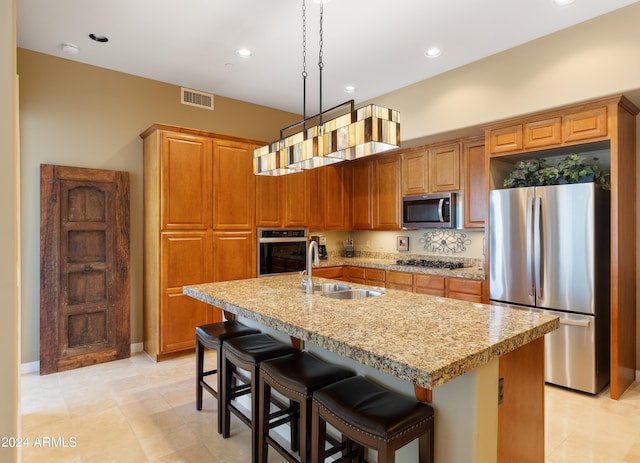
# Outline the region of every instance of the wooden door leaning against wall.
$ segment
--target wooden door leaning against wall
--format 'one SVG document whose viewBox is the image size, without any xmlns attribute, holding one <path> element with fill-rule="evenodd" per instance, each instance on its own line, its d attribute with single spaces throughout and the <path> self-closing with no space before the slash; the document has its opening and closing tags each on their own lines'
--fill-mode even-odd
<svg viewBox="0 0 640 463">
<path fill-rule="evenodd" d="M 46 374 L 128 357 L 130 352 L 129 174 L 125 172 L 47 165 L 41 165 L 40 298 L 40 374 Z"/>
</svg>

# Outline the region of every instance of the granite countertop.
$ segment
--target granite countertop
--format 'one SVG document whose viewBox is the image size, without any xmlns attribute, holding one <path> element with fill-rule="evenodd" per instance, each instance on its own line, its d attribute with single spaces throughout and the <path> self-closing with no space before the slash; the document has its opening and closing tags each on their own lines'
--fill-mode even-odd
<svg viewBox="0 0 640 463">
<path fill-rule="evenodd" d="M 300 275 L 282 275 L 188 286 L 183 287 L 184 294 L 354 360 L 425 388 L 432 389 L 493 360 L 558 328 L 560 323 L 557 317 L 528 311 L 461 301 L 389 289 L 381 296 L 350 300 L 339 300 L 325 297 L 319 294 L 308 295 L 300 285 Z M 333 282 L 323 278 L 314 278 L 314 283 Z M 350 283 L 355 289 L 366 286 Z"/>
<path fill-rule="evenodd" d="M 404 272 L 418 273 L 479 280 L 485 281 L 485 272 L 482 266 L 474 262 L 462 268 L 454 269 L 445 269 L 403 265 L 396 264 L 396 259 L 385 258 L 355 257 L 351 258 L 330 256 L 328 259 L 320 260 L 320 267 L 328 267 L 348 265 L 353 266 L 374 268 Z M 433 260 L 438 260 L 438 258 L 434 258 L 430 256 Z"/>
</svg>

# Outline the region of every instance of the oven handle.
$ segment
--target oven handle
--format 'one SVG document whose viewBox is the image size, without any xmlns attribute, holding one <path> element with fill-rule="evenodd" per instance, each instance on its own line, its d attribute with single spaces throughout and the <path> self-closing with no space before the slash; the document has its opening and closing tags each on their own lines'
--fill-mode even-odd
<svg viewBox="0 0 640 463">
<path fill-rule="evenodd" d="M 301 237 L 281 237 L 277 238 L 259 238 L 259 243 L 272 243 L 293 242 L 307 242 L 307 238 Z"/>
</svg>

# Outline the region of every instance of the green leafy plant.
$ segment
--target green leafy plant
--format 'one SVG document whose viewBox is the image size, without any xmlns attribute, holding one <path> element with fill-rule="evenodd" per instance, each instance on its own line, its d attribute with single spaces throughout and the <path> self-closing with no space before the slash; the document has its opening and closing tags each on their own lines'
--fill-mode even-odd
<svg viewBox="0 0 640 463">
<path fill-rule="evenodd" d="M 585 164 L 585 157 L 575 154 L 571 154 L 564 157 L 557 165 L 548 165 L 544 159 L 535 159 L 525 160 L 518 162 L 503 183 L 504 188 L 511 188 L 547 185 L 553 185 L 561 183 L 574 183 L 592 181 L 599 183 L 603 188 L 608 189 L 609 185 L 607 178 L 609 173 L 601 169 L 597 164 L 597 159 L 593 158 L 593 163 Z"/>
<path fill-rule="evenodd" d="M 509 173 L 508 177 L 504 180 L 503 185 L 506 188 L 523 187 L 535 185 L 539 180 L 536 173 L 543 167 L 545 167 L 544 160 L 538 159 L 531 159 L 518 162 L 512 171 Z"/>
<path fill-rule="evenodd" d="M 560 173 L 558 168 L 554 166 L 544 166 L 535 173 L 535 176 L 539 184 L 544 185 L 552 185 L 557 184 L 560 176 Z"/>
<path fill-rule="evenodd" d="M 584 164 L 586 158 L 577 154 L 569 154 L 558 163 L 558 168 L 561 181 L 568 183 L 575 183 L 592 180 L 600 184 L 603 188 L 608 189 L 609 185 L 607 178 L 609 174 L 597 165 L 597 159 L 594 157 L 594 164 Z"/>
</svg>

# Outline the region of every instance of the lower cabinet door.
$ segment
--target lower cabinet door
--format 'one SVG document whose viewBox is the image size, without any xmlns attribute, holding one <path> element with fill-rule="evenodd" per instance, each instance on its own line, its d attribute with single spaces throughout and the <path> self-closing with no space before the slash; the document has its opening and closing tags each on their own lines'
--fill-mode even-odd
<svg viewBox="0 0 640 463">
<path fill-rule="evenodd" d="M 160 354 L 175 352 L 195 347 L 195 327 L 202 324 L 211 323 L 213 319 L 213 312 L 211 306 L 182 294 L 182 287 L 186 285 L 205 283 L 212 280 L 212 243 L 210 231 L 191 231 L 189 232 L 166 232 L 162 234 L 162 251 L 161 255 L 162 275 L 161 287 L 162 291 L 159 326 L 160 338 Z"/>
<path fill-rule="evenodd" d="M 257 264 L 256 249 L 257 244 L 255 232 L 251 231 L 214 231 L 213 236 L 213 281 L 225 281 L 252 278 L 256 277 L 256 268 Z"/>
<path fill-rule="evenodd" d="M 165 354 L 190 349 L 195 347 L 195 327 L 204 324 L 213 323 L 213 308 L 209 305 L 182 294 L 182 289 L 174 290 L 164 295 L 161 316 L 161 328 L 160 332 L 161 336 L 161 354 Z"/>
</svg>

